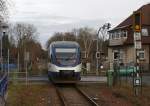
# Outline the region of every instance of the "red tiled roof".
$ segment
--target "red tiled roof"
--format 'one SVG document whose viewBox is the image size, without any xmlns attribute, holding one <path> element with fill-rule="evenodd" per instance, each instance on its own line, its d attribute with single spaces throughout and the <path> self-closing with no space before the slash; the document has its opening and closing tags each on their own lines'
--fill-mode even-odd
<svg viewBox="0 0 150 106">
<path fill-rule="evenodd" d="M 133 38 L 134 40 L 133 35 L 133 31 L 132 33 L 133 29 L 132 31 L 133 19 L 133 17 L 132 19 L 133 15 L 134 14 L 131 15 L 126 19 L 118 25 L 118 26 L 108 32 L 114 31 L 118 29 L 128 29 L 129 33 L 128 31 L 128 36 L 126 41 L 124 43 L 125 45 L 129 45 L 134 43 Z M 150 28 L 150 3 L 148 4 L 147 4 L 138 9 L 136 12 L 140 11 L 142 15 L 142 26 L 149 26 L 148 29 Z M 142 36 L 142 44 L 150 44 L 150 36 Z"/>
<path fill-rule="evenodd" d="M 141 11 L 142 15 L 142 25 L 150 25 L 150 3 L 148 4 L 147 4 L 138 9 L 137 12 L 140 11 Z M 133 17 L 132 19 L 133 14 L 131 15 L 126 19 L 122 22 L 116 27 L 113 29 L 112 30 L 118 29 L 122 27 L 132 25 L 133 23 Z"/>
</svg>

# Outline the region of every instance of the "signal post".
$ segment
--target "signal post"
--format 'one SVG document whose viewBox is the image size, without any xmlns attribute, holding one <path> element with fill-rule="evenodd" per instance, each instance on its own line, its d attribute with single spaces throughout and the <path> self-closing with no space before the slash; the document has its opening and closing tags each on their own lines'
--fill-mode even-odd
<svg viewBox="0 0 150 106">
<path fill-rule="evenodd" d="M 133 86 L 135 95 L 138 96 L 140 91 L 141 93 L 142 91 L 142 77 L 141 73 L 140 64 L 139 52 L 142 48 L 141 33 L 142 26 L 141 23 L 142 25 L 141 19 L 142 21 L 142 17 L 141 12 L 134 12 L 133 15 L 133 24 L 134 38 L 134 46 L 135 50 L 136 62 L 136 66 L 135 70 L 136 68 L 136 73 L 134 73 L 133 78 Z"/>
</svg>

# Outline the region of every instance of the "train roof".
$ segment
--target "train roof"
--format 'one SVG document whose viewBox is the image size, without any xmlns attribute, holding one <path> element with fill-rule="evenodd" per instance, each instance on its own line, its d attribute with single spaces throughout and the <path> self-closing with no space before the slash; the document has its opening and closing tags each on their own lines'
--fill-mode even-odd
<svg viewBox="0 0 150 106">
<path fill-rule="evenodd" d="M 54 41 L 56 42 L 52 42 L 51 45 L 55 47 L 62 47 L 64 46 L 67 47 L 65 46 L 70 47 L 78 47 L 79 45 L 77 42 L 73 41 Z"/>
</svg>

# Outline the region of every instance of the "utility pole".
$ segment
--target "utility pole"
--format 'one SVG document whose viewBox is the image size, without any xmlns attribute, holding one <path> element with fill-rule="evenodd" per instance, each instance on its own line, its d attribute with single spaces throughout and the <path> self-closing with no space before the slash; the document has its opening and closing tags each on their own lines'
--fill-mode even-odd
<svg viewBox="0 0 150 106">
<path fill-rule="evenodd" d="M 97 44 L 96 57 L 97 60 L 96 65 L 96 75 L 99 75 L 99 71 L 98 73 L 99 69 L 99 55 L 98 57 L 99 49 L 99 43 L 98 45 L 99 41 L 98 43 L 99 39 L 99 33 L 102 27 L 100 27 L 97 34 Z"/>
</svg>

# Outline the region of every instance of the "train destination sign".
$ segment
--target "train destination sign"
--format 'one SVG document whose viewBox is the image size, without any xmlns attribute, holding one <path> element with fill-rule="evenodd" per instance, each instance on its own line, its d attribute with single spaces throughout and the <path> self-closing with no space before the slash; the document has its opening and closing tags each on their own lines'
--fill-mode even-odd
<svg viewBox="0 0 150 106">
<path fill-rule="evenodd" d="M 76 49 L 74 48 L 56 48 L 56 52 L 65 53 L 63 52 L 71 53 L 75 53 L 76 51 Z"/>
</svg>

